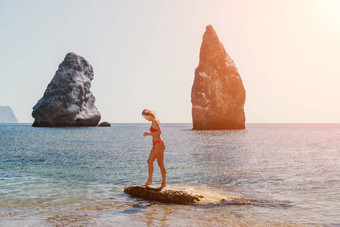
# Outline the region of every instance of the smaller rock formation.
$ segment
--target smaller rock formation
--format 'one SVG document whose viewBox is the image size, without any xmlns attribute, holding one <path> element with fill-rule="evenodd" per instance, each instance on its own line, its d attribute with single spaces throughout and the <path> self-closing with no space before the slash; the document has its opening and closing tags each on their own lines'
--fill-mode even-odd
<svg viewBox="0 0 340 227">
<path fill-rule="evenodd" d="M 183 188 L 182 189 L 171 187 L 160 188 L 155 186 L 145 186 L 135 185 L 133 186 L 129 186 L 125 188 L 124 187 L 124 192 L 130 194 L 134 196 L 166 203 L 186 204 L 190 204 L 198 202 L 203 196 L 201 195 L 192 193 L 188 191 Z"/>
<path fill-rule="evenodd" d="M 55 76 L 49 84 L 43 96 L 33 108 L 32 116 L 35 120 L 33 126 L 43 127 L 60 126 L 97 126 L 101 118 L 101 116 L 94 104 L 95 102 L 95 98 L 90 90 L 91 82 L 93 79 L 93 68 L 84 58 L 73 53 L 68 53 L 56 72 Z"/>
<path fill-rule="evenodd" d="M 218 203 L 230 200 L 230 201 L 236 198 L 240 198 L 240 194 L 223 194 L 217 191 L 213 191 L 209 189 L 201 187 L 183 186 L 179 186 L 173 185 L 162 188 L 158 186 L 151 186 L 133 185 L 124 188 L 124 192 L 131 195 L 149 200 L 162 202 L 166 203 L 185 204 L 201 204 Z"/>
<path fill-rule="evenodd" d="M 105 122 L 102 122 L 97 126 L 102 127 L 111 127 L 111 124 L 107 122 L 103 121 Z"/>
<path fill-rule="evenodd" d="M 163 203 L 186 204 L 204 205 L 208 204 L 231 205 L 251 205 L 265 207 L 290 207 L 294 205 L 289 201 L 276 200 L 263 198 L 256 198 L 246 197 L 238 193 L 218 190 L 219 189 L 203 186 L 172 185 L 162 188 L 158 186 L 151 186 L 133 185 L 124 188 L 124 192 L 133 196 L 153 201 L 163 202 Z"/>
<path fill-rule="evenodd" d="M 245 129 L 245 123 L 244 105 L 245 101 L 245 91 L 242 80 L 234 63 L 234 62 L 226 52 L 215 31 L 211 25 L 208 25 L 204 34 L 201 46 L 199 64 L 195 71 L 195 76 L 191 96 L 192 108 L 193 130 L 208 130 L 231 129 Z"/>
<path fill-rule="evenodd" d="M 10 106 L 0 106 L 0 123 L 18 123 L 18 121 L 13 111 Z"/>
</svg>

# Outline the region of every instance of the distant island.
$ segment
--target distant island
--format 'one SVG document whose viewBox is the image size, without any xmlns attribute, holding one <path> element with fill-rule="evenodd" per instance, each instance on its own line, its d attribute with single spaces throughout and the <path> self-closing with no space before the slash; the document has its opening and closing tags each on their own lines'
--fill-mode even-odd
<svg viewBox="0 0 340 227">
<path fill-rule="evenodd" d="M 11 107 L 9 106 L 0 106 L 0 123 L 18 123 L 18 121 Z"/>
</svg>

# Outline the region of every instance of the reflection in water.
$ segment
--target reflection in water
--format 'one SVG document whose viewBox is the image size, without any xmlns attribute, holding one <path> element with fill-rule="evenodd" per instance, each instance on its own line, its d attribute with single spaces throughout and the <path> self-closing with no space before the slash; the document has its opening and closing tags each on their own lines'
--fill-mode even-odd
<svg viewBox="0 0 340 227">
<path fill-rule="evenodd" d="M 170 205 L 163 204 L 154 204 L 150 205 L 148 210 L 144 213 L 145 217 L 145 222 L 147 226 L 165 226 L 168 219 L 167 217 L 170 215 L 174 212 Z"/>
</svg>

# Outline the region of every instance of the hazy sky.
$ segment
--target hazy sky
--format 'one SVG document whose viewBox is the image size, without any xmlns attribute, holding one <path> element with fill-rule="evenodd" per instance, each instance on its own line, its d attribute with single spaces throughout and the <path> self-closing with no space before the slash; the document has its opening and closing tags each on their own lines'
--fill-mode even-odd
<svg viewBox="0 0 340 227">
<path fill-rule="evenodd" d="M 145 122 L 141 115 L 142 108 L 149 108 L 155 110 L 161 122 L 191 122 L 191 89 L 194 78 L 194 71 L 199 61 L 199 51 L 206 25 L 212 24 L 227 52 L 233 59 L 243 80 L 246 91 L 245 115 L 247 123 L 260 122 L 335 122 L 340 123 L 340 0 L 256 0 L 213 1 L 185 0 L 95 1 L 51 0 L 31 1 L 0 0 L 0 105 L 10 105 L 20 122 L 34 122 L 31 116 L 32 108 L 42 96 L 58 67 L 68 52 L 75 52 L 88 60 L 94 69 L 94 78 L 91 89 L 96 99 L 96 105 L 102 116 L 102 120 L 113 122 Z"/>
</svg>

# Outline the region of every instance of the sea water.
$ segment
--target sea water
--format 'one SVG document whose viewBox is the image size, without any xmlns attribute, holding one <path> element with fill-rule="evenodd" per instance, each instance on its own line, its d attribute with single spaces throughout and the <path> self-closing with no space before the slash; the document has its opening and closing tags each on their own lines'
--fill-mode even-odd
<svg viewBox="0 0 340 227">
<path fill-rule="evenodd" d="M 36 128 L 26 124 L 0 124 L 0 226 L 54 226 L 59 225 L 82 226 L 298 226 L 340 226 L 340 124 L 247 124 L 245 130 L 193 131 L 191 124 L 162 124 L 162 136 L 167 145 L 164 155 L 168 185 L 186 185 L 202 187 L 212 192 L 237 193 L 248 199 L 238 201 L 201 205 L 183 205 L 165 204 L 131 197 L 123 192 L 125 186 L 144 183 L 147 179 L 147 160 L 152 146 L 151 137 L 143 137 L 143 132 L 148 130 L 150 124 L 112 124 L 112 127 L 48 128 Z M 160 172 L 155 160 L 154 167 L 154 184 L 161 184 Z"/>
</svg>

